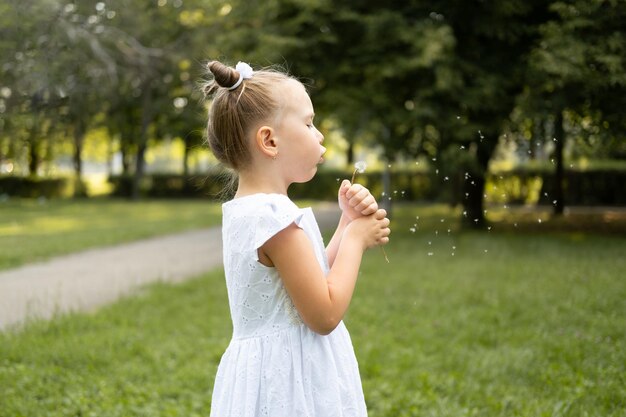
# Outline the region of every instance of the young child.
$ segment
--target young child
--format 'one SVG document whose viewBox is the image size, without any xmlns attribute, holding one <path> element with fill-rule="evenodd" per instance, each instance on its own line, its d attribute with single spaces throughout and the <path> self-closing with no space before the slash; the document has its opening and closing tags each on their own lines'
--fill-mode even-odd
<svg viewBox="0 0 626 417">
<path fill-rule="evenodd" d="M 313 124 L 314 113 L 311 101 L 303 85 L 295 79 L 283 73 L 271 70 L 253 71 L 246 63 L 239 63 L 235 69 L 214 61 L 207 65 L 214 79 L 205 86 L 205 94 L 212 97 L 207 131 L 210 148 L 219 160 L 238 173 L 238 187 L 234 199 L 223 204 L 223 237 L 224 265 L 233 329 L 232 339 L 219 364 L 212 399 L 211 416 L 218 417 L 340 417 L 367 415 L 357 363 L 349 335 L 342 321 L 351 300 L 363 253 L 367 248 L 388 243 L 389 221 L 368 190 L 346 180 L 339 186 L 338 199 L 342 214 L 336 231 L 326 249 L 311 208 L 300 209 L 286 196 L 289 184 L 310 181 L 315 174 L 324 154 L 323 137 Z"/>
</svg>

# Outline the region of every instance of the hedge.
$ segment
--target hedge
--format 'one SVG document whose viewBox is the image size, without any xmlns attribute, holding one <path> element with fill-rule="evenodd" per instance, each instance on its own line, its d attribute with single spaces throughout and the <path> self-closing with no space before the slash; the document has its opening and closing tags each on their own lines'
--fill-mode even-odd
<svg viewBox="0 0 626 417">
<path fill-rule="evenodd" d="M 435 173 L 410 171 L 409 170 L 391 172 L 391 196 L 383 196 L 382 174 L 378 172 L 366 172 L 357 176 L 357 181 L 370 189 L 376 197 L 412 201 L 438 201 L 455 203 L 461 200 L 461 183 L 463 179 L 462 173 L 452 179 Z M 502 202 L 514 204 L 551 204 L 553 198 L 554 174 L 546 170 L 536 169 L 530 170 L 519 169 L 511 171 L 488 174 L 486 186 L 486 201 L 491 202 Z M 596 170 L 566 170 L 564 180 L 566 205 L 626 205 L 626 170 L 598 169 Z M 200 198 L 221 199 L 228 198 L 228 192 L 223 192 L 228 179 L 224 172 L 214 172 L 204 175 L 187 176 L 162 174 L 147 176 L 141 184 L 142 196 L 162 198 Z M 335 200 L 338 187 L 342 179 L 350 179 L 352 172 L 338 170 L 322 170 L 310 182 L 302 184 L 293 184 L 288 192 L 293 199 Z M 113 177 L 109 180 L 114 184 L 114 194 L 120 196 L 130 196 L 131 177 Z"/>
<path fill-rule="evenodd" d="M 392 171 L 391 178 L 391 196 L 383 196 L 382 173 L 370 171 L 357 176 L 357 181 L 369 188 L 376 197 L 410 201 L 435 201 L 455 203 L 461 201 L 463 175 L 444 177 L 433 172 Z M 554 172 L 543 169 L 517 169 L 515 170 L 492 173 L 488 175 L 485 189 L 487 202 L 518 204 L 552 204 L 554 197 Z M 603 169 L 575 170 L 569 169 L 564 172 L 564 192 L 566 205 L 626 205 L 626 171 L 618 169 Z M 140 194 L 145 197 L 160 198 L 204 198 L 217 200 L 229 198 L 229 192 L 224 190 L 229 182 L 228 174 L 220 171 L 201 175 L 186 176 L 173 174 L 157 174 L 145 176 L 140 185 Z M 76 185 L 72 178 L 48 178 L 9 176 L 0 176 L 0 195 L 34 198 L 38 197 L 55 198 L 73 196 Z M 322 170 L 308 183 L 292 185 L 289 191 L 291 197 L 297 199 L 335 200 L 337 189 L 342 179 L 350 179 L 352 172 L 337 170 Z M 108 179 L 113 185 L 113 195 L 127 197 L 131 194 L 132 176 L 113 176 Z"/>
<path fill-rule="evenodd" d="M 65 177 L 53 178 L 30 177 L 14 176 L 0 176 L 0 195 L 4 195 L 28 198 L 37 198 L 41 197 L 50 198 L 56 198 L 69 197 L 73 195 L 76 185 L 74 179 Z"/>
</svg>

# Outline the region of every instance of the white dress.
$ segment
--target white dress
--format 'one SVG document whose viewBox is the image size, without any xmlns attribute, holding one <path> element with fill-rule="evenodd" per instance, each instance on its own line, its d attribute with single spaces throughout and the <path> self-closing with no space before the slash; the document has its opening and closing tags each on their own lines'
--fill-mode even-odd
<svg viewBox="0 0 626 417">
<path fill-rule="evenodd" d="M 212 396 L 211 417 L 218 417 L 341 417 L 362 417 L 367 415 L 357 363 L 349 334 L 342 321 L 330 335 L 322 336 L 312 331 L 303 323 L 287 292 L 275 268 L 267 267 L 258 262 L 258 248 L 278 232 L 293 223 L 302 228 L 312 242 L 317 258 L 326 275 L 329 269 L 322 238 L 311 208 L 300 209 L 286 196 L 278 194 L 255 194 L 232 200 L 223 204 L 223 240 L 225 274 L 233 326 L 232 339 L 219 364 Z"/>
</svg>

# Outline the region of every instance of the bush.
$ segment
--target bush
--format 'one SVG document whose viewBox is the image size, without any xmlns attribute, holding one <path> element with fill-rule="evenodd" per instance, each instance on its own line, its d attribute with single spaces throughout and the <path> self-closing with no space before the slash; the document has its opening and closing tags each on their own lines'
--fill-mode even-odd
<svg viewBox="0 0 626 417">
<path fill-rule="evenodd" d="M 49 198 L 54 198 L 71 197 L 74 192 L 75 182 L 73 179 L 64 177 L 56 178 L 25 177 L 19 176 L 0 176 L 0 194 L 4 194 L 15 197 L 34 198 L 42 197 Z"/>
<path fill-rule="evenodd" d="M 522 204 L 551 204 L 554 197 L 554 175 L 552 171 L 542 168 L 523 168 L 514 170 L 492 173 L 487 176 L 486 189 L 486 201 L 493 203 Z M 564 175 L 565 200 L 567 205 L 626 205 L 626 171 L 618 169 L 603 169 L 588 170 L 567 170 Z M 195 198 L 228 199 L 230 194 L 225 188 L 229 182 L 229 175 L 221 170 L 204 175 L 186 176 L 174 174 L 156 174 L 144 177 L 140 187 L 140 194 L 145 197 L 164 198 Z M 406 201 L 436 201 L 456 204 L 462 201 L 462 189 L 463 175 L 446 177 L 440 173 L 418 171 L 400 170 L 391 172 L 391 199 Z M 343 179 L 350 179 L 353 174 L 350 170 L 321 170 L 311 181 L 301 184 L 293 184 L 289 191 L 290 197 L 296 199 L 310 199 L 332 201 L 336 200 L 337 189 Z M 356 181 L 365 186 L 379 199 L 383 197 L 382 172 L 369 171 L 358 175 Z M 114 186 L 113 195 L 126 197 L 131 196 L 132 176 L 114 176 L 108 179 Z"/>
<path fill-rule="evenodd" d="M 609 169 L 604 168 L 587 170 L 569 169 L 564 171 L 564 196 L 566 205 L 608 205 L 626 205 L 626 171 L 619 169 Z M 554 171 L 536 169 L 520 169 L 492 174 L 488 175 L 486 191 L 488 201 L 495 202 L 530 204 L 552 204 L 554 197 Z"/>
<path fill-rule="evenodd" d="M 144 176 L 140 185 L 140 196 L 159 198 L 200 198 L 221 199 L 226 192 L 225 189 L 229 181 L 228 173 L 221 172 L 214 172 L 204 175 L 190 175 L 186 176 L 177 174 L 156 174 Z M 112 196 L 129 197 L 132 193 L 133 176 L 111 176 L 108 180 L 113 186 Z"/>
</svg>

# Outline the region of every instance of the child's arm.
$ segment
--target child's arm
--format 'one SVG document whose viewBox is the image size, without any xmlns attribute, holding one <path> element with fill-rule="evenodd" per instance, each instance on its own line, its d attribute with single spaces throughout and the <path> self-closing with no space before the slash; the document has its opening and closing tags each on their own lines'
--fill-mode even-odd
<svg viewBox="0 0 626 417">
<path fill-rule="evenodd" d="M 351 300 L 364 250 L 375 245 L 386 244 L 389 240 L 389 221 L 384 210 L 378 210 L 375 214 L 355 219 L 346 226 L 337 250 L 333 265 L 328 275 L 325 277 L 316 257 L 311 243 L 304 231 L 293 224 L 275 235 L 260 248 L 263 258 L 267 257 L 277 269 L 289 294 L 305 324 L 314 331 L 321 334 L 329 334 L 343 318 Z"/>
<path fill-rule="evenodd" d="M 376 201 L 367 188 L 357 184 L 350 184 L 349 180 L 344 180 L 341 185 L 338 192 L 338 202 L 342 212 L 340 220 L 336 230 L 326 248 L 327 259 L 331 268 L 333 265 L 345 227 L 354 219 L 363 216 L 371 215 L 379 209 Z"/>
</svg>

